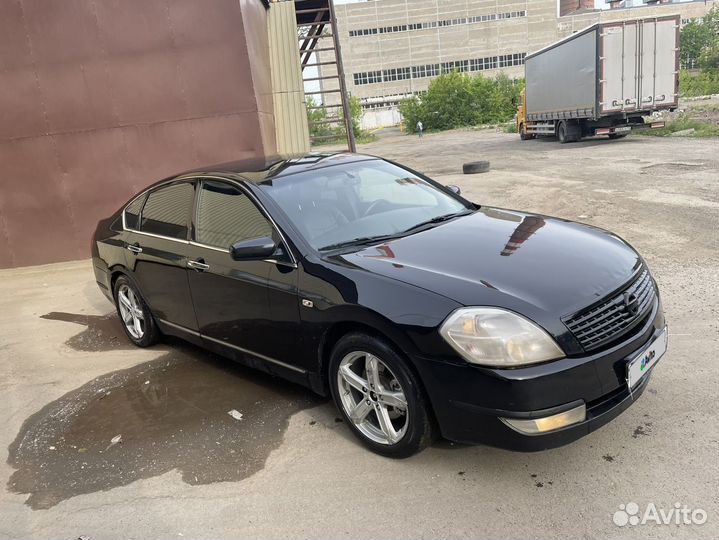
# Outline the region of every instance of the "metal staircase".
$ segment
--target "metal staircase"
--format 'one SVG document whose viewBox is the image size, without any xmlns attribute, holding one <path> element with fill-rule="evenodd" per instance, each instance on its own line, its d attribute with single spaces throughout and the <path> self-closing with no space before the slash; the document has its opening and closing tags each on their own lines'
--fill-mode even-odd
<svg viewBox="0 0 719 540">
<path fill-rule="evenodd" d="M 311 104 L 307 106 L 309 116 L 315 111 L 323 111 L 323 114 L 317 114 L 315 119 L 310 118 L 309 123 L 311 144 L 339 139 L 346 141 L 347 148 L 351 153 L 356 150 L 348 97 L 345 80 L 333 1 L 329 0 L 294 0 L 296 15 L 301 68 L 305 85 L 305 97 L 312 97 Z"/>
</svg>

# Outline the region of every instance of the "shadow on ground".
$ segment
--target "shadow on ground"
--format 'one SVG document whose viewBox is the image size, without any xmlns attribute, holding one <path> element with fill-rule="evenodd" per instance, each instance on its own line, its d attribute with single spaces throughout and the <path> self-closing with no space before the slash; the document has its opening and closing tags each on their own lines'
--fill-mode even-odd
<svg viewBox="0 0 719 540">
<path fill-rule="evenodd" d="M 178 469 L 186 483 L 195 484 L 241 480 L 262 469 L 271 451 L 280 445 L 290 417 L 297 412 L 325 401 L 304 388 L 235 364 L 190 345 L 173 341 L 173 348 L 155 360 L 101 376 L 55 400 L 26 420 L 9 450 L 8 462 L 15 470 L 8 483 L 9 491 L 30 495 L 25 503 L 34 509 L 45 509 L 73 496 L 109 489 Z M 117 316 L 96 317 L 53 312 L 43 318 L 88 325 L 86 330 L 66 342 L 81 352 L 125 348 L 126 342 Z"/>
<path fill-rule="evenodd" d="M 89 352 L 98 352 L 112 350 L 137 349 L 126 337 L 119 318 L 115 313 L 104 315 L 89 315 L 60 312 L 51 312 L 39 317 L 43 319 L 73 323 L 85 327 L 84 330 L 68 339 L 65 344 L 76 351 Z"/>
</svg>

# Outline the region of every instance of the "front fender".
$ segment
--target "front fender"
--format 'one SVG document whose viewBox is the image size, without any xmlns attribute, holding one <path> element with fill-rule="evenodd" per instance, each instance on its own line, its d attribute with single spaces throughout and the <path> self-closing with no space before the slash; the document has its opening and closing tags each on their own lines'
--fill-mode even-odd
<svg viewBox="0 0 719 540">
<path fill-rule="evenodd" d="M 355 267 L 320 264 L 304 261 L 299 287 L 301 317 L 303 325 L 303 347 L 314 373 L 323 378 L 327 359 L 335 342 L 347 331 L 366 329 L 387 339 L 414 364 L 416 356 L 457 357 L 438 333 L 438 327 L 452 311 L 461 306 L 457 302 L 436 293 Z M 304 305 L 303 301 L 311 302 L 312 306 Z"/>
</svg>

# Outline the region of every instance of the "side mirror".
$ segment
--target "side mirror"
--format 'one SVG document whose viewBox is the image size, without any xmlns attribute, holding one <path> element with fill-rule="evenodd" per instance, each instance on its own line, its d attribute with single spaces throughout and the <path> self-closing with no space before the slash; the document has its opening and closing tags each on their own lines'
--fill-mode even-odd
<svg viewBox="0 0 719 540">
<path fill-rule="evenodd" d="M 277 248 L 276 242 L 271 237 L 261 237 L 240 241 L 232 245 L 229 250 L 232 259 L 237 260 L 261 260 L 272 256 L 275 252 Z"/>
<path fill-rule="evenodd" d="M 461 190 L 459 186 L 453 185 L 449 185 L 445 186 L 451 191 L 456 194 L 459 195 L 461 194 Z"/>
</svg>

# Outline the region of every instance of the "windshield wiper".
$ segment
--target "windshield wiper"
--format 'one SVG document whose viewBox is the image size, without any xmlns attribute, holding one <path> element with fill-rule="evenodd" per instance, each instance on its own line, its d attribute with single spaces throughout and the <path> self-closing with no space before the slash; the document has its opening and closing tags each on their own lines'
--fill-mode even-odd
<svg viewBox="0 0 719 540">
<path fill-rule="evenodd" d="M 475 212 L 471 209 L 467 209 L 459 212 L 438 216 L 415 225 L 405 230 L 395 234 L 361 237 L 350 240 L 340 242 L 321 247 L 318 251 L 327 251 L 339 249 L 347 247 L 358 246 L 399 238 L 423 227 L 439 223 L 470 214 Z"/>
<path fill-rule="evenodd" d="M 405 234 L 414 231 L 423 227 L 448 221 L 457 217 L 468 215 L 474 212 L 474 210 L 467 209 L 456 213 L 449 214 L 437 216 L 433 218 L 419 223 L 402 232 Z"/>
<path fill-rule="evenodd" d="M 379 242 L 386 240 L 397 238 L 397 235 L 393 234 L 391 235 L 382 235 L 362 237 L 357 238 L 332 244 L 319 248 L 319 251 L 326 251 L 339 249 L 347 247 L 358 246 Z"/>
</svg>

